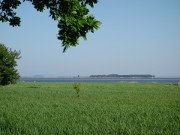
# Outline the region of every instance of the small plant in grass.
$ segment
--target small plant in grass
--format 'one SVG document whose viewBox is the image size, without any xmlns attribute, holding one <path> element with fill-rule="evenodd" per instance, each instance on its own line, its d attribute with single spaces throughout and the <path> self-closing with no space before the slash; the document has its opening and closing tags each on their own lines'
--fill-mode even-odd
<svg viewBox="0 0 180 135">
<path fill-rule="evenodd" d="M 73 87 L 76 91 L 78 98 L 80 95 L 79 96 L 80 91 L 80 83 L 76 82 L 73 84 Z"/>
</svg>

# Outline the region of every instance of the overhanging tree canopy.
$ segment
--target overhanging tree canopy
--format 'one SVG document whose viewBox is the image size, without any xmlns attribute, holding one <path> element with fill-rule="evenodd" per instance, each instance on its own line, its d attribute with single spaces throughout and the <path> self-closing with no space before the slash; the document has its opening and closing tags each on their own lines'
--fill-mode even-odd
<svg viewBox="0 0 180 135">
<path fill-rule="evenodd" d="M 93 8 L 95 6 L 93 5 L 97 3 L 97 0 L 23 0 L 23 2 L 28 1 L 32 3 L 37 11 L 43 12 L 45 8 L 49 9 L 50 17 L 51 15 L 52 19 L 58 21 L 58 29 L 59 27 L 58 39 L 62 41 L 62 45 L 64 48 L 63 52 L 64 52 L 71 46 L 75 46 L 79 44 L 78 41 L 79 38 L 82 37 L 86 40 L 86 34 L 90 31 L 94 33 L 95 29 L 98 29 L 101 22 L 96 20 L 93 15 L 88 14 L 89 12 L 87 5 L 88 5 Z M 0 0 L 0 21 L 5 22 L 9 22 L 10 25 L 15 26 L 20 26 L 20 17 L 16 16 L 16 12 L 13 10 L 15 9 L 20 5 L 22 1 L 18 0 Z"/>
</svg>

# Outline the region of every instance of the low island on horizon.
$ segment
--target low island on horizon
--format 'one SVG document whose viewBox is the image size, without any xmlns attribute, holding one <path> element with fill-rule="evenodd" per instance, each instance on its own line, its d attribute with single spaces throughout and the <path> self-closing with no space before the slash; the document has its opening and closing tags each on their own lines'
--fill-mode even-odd
<svg viewBox="0 0 180 135">
<path fill-rule="evenodd" d="M 155 76 L 153 75 L 148 74 L 144 74 L 136 75 L 137 74 L 133 75 L 122 75 L 114 74 L 110 74 L 108 75 L 91 75 L 88 77 L 96 78 L 100 78 L 111 77 L 115 78 L 113 77 L 122 78 L 155 78 Z"/>
</svg>

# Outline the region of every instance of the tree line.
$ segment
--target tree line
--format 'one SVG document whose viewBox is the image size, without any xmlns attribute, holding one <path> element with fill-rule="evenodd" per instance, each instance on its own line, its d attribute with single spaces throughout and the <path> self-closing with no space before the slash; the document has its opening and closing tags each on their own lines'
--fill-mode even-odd
<svg viewBox="0 0 180 135">
<path fill-rule="evenodd" d="M 90 75 L 90 77 L 98 77 L 96 78 L 103 77 L 113 77 L 126 78 L 153 78 L 156 76 L 148 74 L 138 75 L 122 75 L 114 74 L 110 74 L 108 75 Z"/>
</svg>

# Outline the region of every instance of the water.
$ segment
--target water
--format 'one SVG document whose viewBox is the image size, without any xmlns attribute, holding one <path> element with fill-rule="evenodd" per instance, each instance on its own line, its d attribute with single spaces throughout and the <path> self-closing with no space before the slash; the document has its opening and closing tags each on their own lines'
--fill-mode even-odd
<svg viewBox="0 0 180 135">
<path fill-rule="evenodd" d="M 22 78 L 19 80 L 17 81 L 32 82 L 149 82 L 166 83 L 176 83 L 180 82 L 180 78 L 151 78 L 153 79 L 149 78 Z"/>
</svg>

